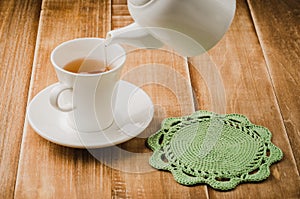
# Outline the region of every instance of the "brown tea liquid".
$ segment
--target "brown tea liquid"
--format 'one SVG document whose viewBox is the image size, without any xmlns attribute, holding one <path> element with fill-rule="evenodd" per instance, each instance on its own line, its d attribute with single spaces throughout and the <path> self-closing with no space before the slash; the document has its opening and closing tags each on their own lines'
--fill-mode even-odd
<svg viewBox="0 0 300 199">
<path fill-rule="evenodd" d="M 86 74 L 94 74 L 106 72 L 112 69 L 110 67 L 105 64 L 106 60 L 104 61 L 105 62 L 94 59 L 91 59 L 81 58 L 72 61 L 66 64 L 63 68 L 63 69 L 73 73 Z"/>
</svg>

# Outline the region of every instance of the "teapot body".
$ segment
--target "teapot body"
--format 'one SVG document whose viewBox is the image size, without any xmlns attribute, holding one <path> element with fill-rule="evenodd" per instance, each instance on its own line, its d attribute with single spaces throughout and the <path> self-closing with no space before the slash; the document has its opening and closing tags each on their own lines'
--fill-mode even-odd
<svg viewBox="0 0 300 199">
<path fill-rule="evenodd" d="M 194 56 L 203 53 L 211 48 L 220 40 L 227 30 L 231 23 L 235 12 L 235 0 L 128 0 L 128 8 L 131 15 L 135 22 L 132 24 L 119 30 L 114 30 L 108 33 L 109 38 L 109 42 L 122 42 L 142 47 L 156 48 L 161 46 L 161 44 L 166 44 L 183 56 Z"/>
<path fill-rule="evenodd" d="M 180 53 L 187 56 L 191 56 L 199 54 L 213 47 L 222 37 L 230 25 L 234 16 L 235 8 L 235 0 L 142 0 L 144 4 L 136 5 L 136 0 L 128 0 L 128 7 L 131 15 L 137 24 L 148 29 L 157 39 L 168 45 Z"/>
</svg>

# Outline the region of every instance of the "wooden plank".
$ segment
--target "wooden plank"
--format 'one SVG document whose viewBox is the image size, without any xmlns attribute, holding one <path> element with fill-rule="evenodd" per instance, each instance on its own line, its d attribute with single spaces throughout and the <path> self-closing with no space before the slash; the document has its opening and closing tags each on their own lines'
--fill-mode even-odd
<svg viewBox="0 0 300 199">
<path fill-rule="evenodd" d="M 194 111 L 192 92 L 188 73 L 186 60 L 171 51 L 155 50 L 137 50 L 128 54 L 128 60 L 123 73 L 123 79 L 127 80 L 144 89 L 150 95 L 155 106 L 155 115 L 153 120 L 149 127 L 137 138 L 130 141 L 119 146 L 120 150 L 115 150 L 113 156 L 118 160 L 113 162 L 113 168 L 117 168 L 112 172 L 112 189 L 113 197 L 120 198 L 126 197 L 133 198 L 190 198 L 196 195 L 206 198 L 206 187 L 188 187 L 180 185 L 175 181 L 170 173 L 153 170 L 148 164 L 149 158 L 151 154 L 150 150 L 146 148 L 145 143 L 146 138 L 158 130 L 163 119 L 167 117 L 176 117 L 189 114 Z"/>
<path fill-rule="evenodd" d="M 239 185 L 237 188 L 229 192 L 219 192 L 209 188 L 209 194 L 210 198 L 299 198 L 299 176 L 294 158 L 282 119 L 281 114 L 273 88 L 264 56 L 253 25 L 246 1 L 240 0 L 237 3 L 237 8 L 235 18 L 231 26 L 229 31 L 221 41 L 214 48 L 209 51 L 207 56 L 199 57 L 198 64 L 211 64 L 216 66 L 221 76 L 225 90 L 226 108 L 226 113 L 238 113 L 246 115 L 254 124 L 261 125 L 267 127 L 273 134 L 272 142 L 283 150 L 284 156 L 282 161 L 271 166 L 271 174 L 267 180 L 259 183 L 247 183 Z M 210 97 L 213 90 L 209 90 L 204 79 L 199 77 L 201 73 L 196 66 L 191 65 L 191 77 L 193 86 L 200 109 L 207 109 L 211 110 L 215 108 L 211 106 L 214 99 Z M 261 12 L 269 12 L 262 9 Z M 265 8 L 266 6 L 260 7 Z"/>
<path fill-rule="evenodd" d="M 0 97 L 0 110 L 1 114 L 0 123 L 0 198 L 12 198 L 14 193 L 15 183 L 18 165 L 18 161 L 24 123 L 27 100 L 27 96 L 32 68 L 32 63 L 34 54 L 34 50 L 37 32 L 40 9 L 41 4 L 39 0 L 31 0 L 27 1 L 17 0 L 13 1 L 9 0 L 0 0 L 0 56 L 0 86 L 1 90 Z"/>
<path fill-rule="evenodd" d="M 36 134 L 26 122 L 22 144 L 15 195 L 16 198 L 108 198 L 111 194 L 110 182 L 111 174 L 111 169 L 91 156 L 87 150 L 73 149 L 56 145 L 47 141 Z M 51 65 L 50 60 L 50 52 L 61 42 L 79 37 L 103 37 L 110 28 L 110 1 L 84 1 L 44 0 L 42 6 L 41 18 L 38 33 L 37 44 L 34 62 L 34 72 L 32 78 L 30 94 L 30 99 L 45 87 L 57 81 L 54 70 Z M 98 153 L 110 154 L 110 149 L 103 149 Z"/>
<path fill-rule="evenodd" d="M 112 17 L 122 16 L 126 16 L 130 18 L 131 18 L 129 11 L 126 4 L 124 5 L 112 5 Z"/>
<path fill-rule="evenodd" d="M 117 29 L 125 26 L 128 25 L 133 22 L 133 20 L 130 15 L 129 11 L 127 7 L 127 0 L 112 0 L 112 24 L 111 24 L 113 29 Z"/>
<path fill-rule="evenodd" d="M 158 130 L 163 119 L 167 117 L 173 117 L 185 115 L 194 112 L 194 105 L 192 91 L 186 59 L 167 49 L 153 50 L 147 50 L 132 48 L 127 48 L 127 61 L 123 72 L 122 79 L 129 81 L 142 88 L 150 95 L 155 107 L 155 111 L 153 120 L 147 129 L 135 139 L 120 145 L 113 150 L 113 158 L 112 165 L 114 169 L 112 173 L 112 198 L 206 198 L 207 191 L 206 186 L 192 187 L 183 186 L 177 183 L 169 172 L 163 172 L 155 170 L 149 166 L 148 162 L 151 152 L 145 145 L 146 138 Z M 118 2 L 113 1 L 112 13 L 116 13 L 112 17 L 112 29 L 122 27 L 132 22 L 131 17 L 123 10 L 127 7 L 119 6 Z"/>
<path fill-rule="evenodd" d="M 112 4 L 113 6 L 116 5 L 126 5 L 127 7 L 127 0 L 112 0 Z"/>
<path fill-rule="evenodd" d="M 129 16 L 112 16 L 112 25 L 113 29 L 115 29 L 123 27 L 126 25 L 128 25 L 132 23 L 133 21 L 133 19 Z"/>
<path fill-rule="evenodd" d="M 300 60 L 300 16 L 299 18 L 300 2 L 297 0 L 286 0 L 282 1 L 276 0 L 269 1 L 257 0 L 256 1 L 248 0 L 249 5 L 258 36 L 261 44 L 273 85 L 285 126 L 293 151 L 298 167 L 298 171 L 299 173 L 300 157 L 300 135 L 299 137 L 300 129 L 300 86 L 299 88 L 300 80 L 299 70 Z"/>
</svg>

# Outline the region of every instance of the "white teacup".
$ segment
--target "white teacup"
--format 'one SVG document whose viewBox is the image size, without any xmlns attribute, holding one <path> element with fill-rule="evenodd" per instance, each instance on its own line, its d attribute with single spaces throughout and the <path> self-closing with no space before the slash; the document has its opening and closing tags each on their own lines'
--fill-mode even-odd
<svg viewBox="0 0 300 199">
<path fill-rule="evenodd" d="M 60 111 L 68 112 L 68 117 L 69 125 L 81 132 L 94 132 L 108 128 L 113 123 L 113 92 L 120 77 L 121 70 L 126 60 L 125 50 L 121 46 L 116 44 L 106 47 L 104 44 L 104 39 L 98 38 L 80 38 L 65 42 L 56 47 L 51 54 L 51 61 L 55 69 L 59 82 L 52 90 L 50 94 L 50 104 Z M 76 73 L 67 71 L 63 67 L 67 64 L 75 60 L 81 59 L 101 61 L 108 64 L 111 70 L 105 72 L 89 74 L 85 73 Z"/>
</svg>

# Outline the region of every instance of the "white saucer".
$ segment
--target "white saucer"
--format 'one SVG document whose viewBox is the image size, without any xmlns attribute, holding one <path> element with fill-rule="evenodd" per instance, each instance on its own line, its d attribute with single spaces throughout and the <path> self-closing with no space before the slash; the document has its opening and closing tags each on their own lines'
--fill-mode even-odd
<svg viewBox="0 0 300 199">
<path fill-rule="evenodd" d="M 149 124 L 151 122 L 153 115 L 153 105 L 151 100 L 147 94 L 141 89 L 132 84 L 125 81 L 119 81 L 119 88 L 116 93 L 116 98 L 114 114 L 114 122 L 110 127 L 102 131 L 89 133 L 85 132 L 80 132 L 68 126 L 67 117 L 67 113 L 61 112 L 52 107 L 49 101 L 49 93 L 55 84 L 48 87 L 43 90 L 33 98 L 28 107 L 27 117 L 29 122 L 32 127 L 39 135 L 48 140 L 57 144 L 69 147 L 80 148 L 100 148 L 115 145 L 129 140 L 141 133 Z"/>
</svg>

